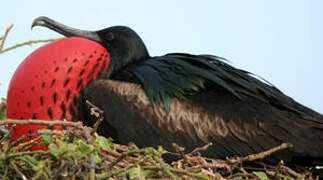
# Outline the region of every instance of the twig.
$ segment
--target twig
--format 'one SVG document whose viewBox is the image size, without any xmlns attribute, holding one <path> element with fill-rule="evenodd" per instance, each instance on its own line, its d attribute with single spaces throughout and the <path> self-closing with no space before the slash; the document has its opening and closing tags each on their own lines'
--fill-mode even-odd
<svg viewBox="0 0 323 180">
<path fill-rule="evenodd" d="M 12 153 L 7 156 L 8 159 L 13 158 L 19 156 L 30 155 L 39 154 L 46 155 L 50 154 L 50 153 L 46 151 L 42 151 L 40 150 L 38 151 L 30 151 L 24 152 L 24 151 L 22 152 Z"/>
<path fill-rule="evenodd" d="M 9 124 L 26 125 L 38 125 L 55 126 L 57 125 L 62 126 L 70 126 L 74 127 L 78 129 L 83 129 L 82 123 L 80 122 L 71 122 L 67 121 L 53 120 L 54 121 L 46 120 L 20 120 L 7 119 L 0 121 L 0 126 L 2 125 Z"/>
<path fill-rule="evenodd" d="M 7 128 L 0 126 L 0 134 L 5 135 L 9 133 L 7 132 L 9 132 Z"/>
<path fill-rule="evenodd" d="M 104 111 L 99 108 L 90 102 L 91 101 L 86 100 L 86 103 L 92 108 L 90 109 L 91 113 L 90 114 L 95 116 L 98 120 L 95 123 L 92 130 L 91 135 L 93 135 L 97 130 L 97 129 L 101 123 L 104 119 Z"/>
<path fill-rule="evenodd" d="M 282 143 L 282 144 L 278 146 L 262 152 L 256 154 L 252 154 L 244 157 L 239 157 L 231 159 L 227 159 L 232 163 L 240 163 L 244 161 L 252 161 L 265 158 L 266 157 L 276 152 L 284 149 L 293 147 L 293 145 L 289 143 Z"/>
<path fill-rule="evenodd" d="M 296 178 L 302 177 L 302 175 L 298 173 L 286 166 L 282 166 L 281 169 L 282 170 L 286 171 L 287 173 L 295 177 Z"/>
<path fill-rule="evenodd" d="M 154 154 L 152 157 L 155 161 L 159 163 L 163 171 L 173 180 L 177 179 L 176 178 L 174 174 L 169 170 L 169 166 L 168 168 L 167 166 L 159 154 L 155 153 Z"/>
<path fill-rule="evenodd" d="M 288 148 L 292 148 L 294 146 L 290 143 L 282 143 L 282 144 L 276 147 L 270 149 L 266 151 L 256 154 L 252 154 L 247 156 L 240 159 L 242 161 L 253 161 L 258 159 L 262 159 L 270 155 L 275 152 Z"/>
<path fill-rule="evenodd" d="M 16 48 L 28 45 L 30 45 L 38 43 L 43 43 L 50 42 L 62 39 L 63 38 L 52 38 L 54 39 L 38 40 L 32 40 L 21 43 L 19 43 L 15 45 L 4 49 L 0 51 L 0 55 L 1 54 L 5 52 L 9 51 L 13 49 L 17 49 Z"/>
<path fill-rule="evenodd" d="M 6 30 L 4 36 L 3 35 L 1 39 L 0 50 L 0 55 L 3 51 L 2 50 L 7 37 L 10 30 L 12 29 L 13 25 L 12 23 Z"/>
<path fill-rule="evenodd" d="M 114 165 L 115 167 L 115 165 L 126 157 L 129 156 L 136 154 L 142 154 L 146 152 L 146 149 L 140 149 L 142 150 L 137 150 L 125 152 L 123 153 L 116 159 L 108 165 L 108 169 L 110 169 L 111 170 Z"/>
<path fill-rule="evenodd" d="M 185 152 L 184 154 L 185 149 L 186 148 L 182 147 L 175 143 L 172 143 L 172 145 L 177 153 L 180 155 L 181 155 L 182 158 L 185 158 Z"/>
<path fill-rule="evenodd" d="M 60 133 L 56 132 L 53 132 L 49 133 L 38 133 L 30 134 L 26 134 L 22 136 L 15 141 L 14 142 L 10 141 L 8 148 L 6 149 L 6 153 L 8 153 L 11 149 L 12 148 L 16 146 L 16 145 L 21 143 L 22 141 L 26 139 L 34 136 L 47 135 L 61 135 Z"/>
<path fill-rule="evenodd" d="M 26 151 L 34 146 L 40 138 L 41 137 L 37 137 L 31 140 L 26 142 L 20 143 L 16 146 L 12 146 L 11 144 L 10 148 L 7 149 L 11 150 L 9 149 L 11 148 L 16 150 L 19 151 L 17 150 L 22 150 L 22 149 Z"/>
<path fill-rule="evenodd" d="M 0 143 L 2 143 L 6 138 L 11 137 L 13 130 L 13 129 L 15 126 L 14 124 L 11 129 L 9 129 L 8 133 L 7 133 L 0 139 Z"/>
<path fill-rule="evenodd" d="M 146 161 L 150 158 L 152 157 L 149 156 L 145 156 L 141 158 L 136 162 L 130 165 L 125 168 L 119 169 L 118 171 L 111 174 L 112 177 L 118 176 L 120 174 L 130 169 L 131 168 L 141 164 L 141 163 Z M 103 179 L 108 178 L 108 176 L 104 177 L 103 178 Z"/>
<path fill-rule="evenodd" d="M 210 141 L 209 143 L 201 147 L 198 147 L 193 150 L 193 151 L 188 154 L 189 155 L 193 155 L 198 152 L 207 150 L 209 147 L 213 145 L 212 141 L 211 143 Z"/>
<path fill-rule="evenodd" d="M 66 166 L 67 167 L 73 165 L 71 162 L 64 162 L 64 163 L 59 166 L 59 167 L 54 169 L 51 174 L 50 179 L 58 179 L 57 177 L 62 174 L 62 172 Z"/>
<path fill-rule="evenodd" d="M 90 167 L 90 180 L 95 180 L 95 165 L 93 153 L 92 151 L 89 155 Z M 85 127 L 83 131 L 82 132 L 83 135 L 86 139 L 88 144 L 92 145 L 93 143 L 92 136 L 91 136 L 89 128 Z"/>
<path fill-rule="evenodd" d="M 26 176 L 22 173 L 12 161 L 10 161 L 10 164 L 14 169 L 21 177 L 23 180 L 27 180 Z"/>
<path fill-rule="evenodd" d="M 182 169 L 179 169 L 170 167 L 168 168 L 171 172 L 180 174 L 189 176 L 197 179 L 206 180 L 210 180 L 210 178 L 204 175 L 188 172 Z M 154 166 L 142 166 L 143 169 L 152 170 L 163 170 L 163 168 L 162 167 Z"/>
</svg>

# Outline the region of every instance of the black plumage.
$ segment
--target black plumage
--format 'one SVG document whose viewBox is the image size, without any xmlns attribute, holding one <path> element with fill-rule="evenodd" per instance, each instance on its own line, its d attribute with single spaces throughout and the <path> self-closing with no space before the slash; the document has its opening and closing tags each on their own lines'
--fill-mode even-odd
<svg viewBox="0 0 323 180">
<path fill-rule="evenodd" d="M 292 143 L 295 147 L 274 154 L 267 160 L 272 161 L 282 159 L 288 162 L 303 164 L 318 164 L 323 162 L 323 116 L 316 112 L 296 102 L 269 83 L 254 77 L 251 73 L 235 68 L 227 63 L 225 59 L 210 55 L 195 55 L 180 53 L 169 54 L 162 56 L 150 57 L 142 39 L 129 27 L 117 26 L 98 31 L 82 31 L 65 26 L 45 17 L 35 19 L 33 25 L 40 25 L 48 27 L 67 36 L 79 36 L 99 42 L 111 53 L 111 60 L 109 72 L 104 79 L 93 82 L 84 89 L 83 100 L 89 100 L 104 110 L 105 119 L 99 130 L 100 134 L 113 137 L 119 143 L 135 142 L 138 146 L 153 146 L 162 145 L 167 149 L 172 150 L 172 141 L 184 147 L 189 151 L 208 142 L 215 143 L 203 154 L 210 157 L 223 158 L 234 155 L 245 155 L 262 151 L 286 142 Z M 88 115 L 86 123 L 90 125 L 94 123 L 93 119 Z"/>
</svg>

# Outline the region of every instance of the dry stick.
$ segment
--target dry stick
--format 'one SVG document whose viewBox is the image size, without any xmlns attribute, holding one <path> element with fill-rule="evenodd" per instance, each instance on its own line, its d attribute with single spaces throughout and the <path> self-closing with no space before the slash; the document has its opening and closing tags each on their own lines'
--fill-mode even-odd
<svg viewBox="0 0 323 180">
<path fill-rule="evenodd" d="M 198 152 L 202 151 L 206 151 L 209 147 L 213 145 L 212 141 L 211 143 L 210 141 L 209 143 L 201 147 L 198 147 L 193 150 L 193 151 L 188 154 L 189 155 L 193 155 Z"/>
<path fill-rule="evenodd" d="M 27 180 L 26 176 L 21 172 L 15 164 L 11 161 L 10 160 L 10 164 L 14 169 L 21 177 L 23 180 Z"/>
<path fill-rule="evenodd" d="M 86 102 L 91 108 L 91 112 L 90 114 L 95 116 L 98 119 L 94 125 L 92 130 L 91 135 L 93 135 L 97 130 L 97 129 L 101 123 L 104 119 L 104 111 L 99 108 L 90 102 L 91 101 L 86 100 Z"/>
<path fill-rule="evenodd" d="M 12 131 L 13 133 L 13 129 L 15 126 L 14 124 L 11 129 L 9 129 L 8 133 L 7 133 L 0 139 L 0 143 L 1 143 L 6 139 L 9 137 L 11 137 Z"/>
<path fill-rule="evenodd" d="M 0 125 L 0 134 L 5 135 L 6 135 L 10 132 L 6 129 L 8 128 L 2 127 Z"/>
<path fill-rule="evenodd" d="M 4 172 L 2 178 L 4 180 L 8 179 L 7 178 L 7 175 L 9 166 L 5 166 Z"/>
<path fill-rule="evenodd" d="M 10 30 L 12 29 L 13 25 L 12 23 L 6 30 L 4 35 L 1 39 L 0 50 L 0 55 L 3 51 L 2 50 L 6 39 Z"/>
<path fill-rule="evenodd" d="M 24 135 L 17 139 L 18 140 L 11 142 L 13 141 L 9 141 L 9 145 L 5 151 L 5 154 L 8 154 L 10 150 L 25 139 L 29 137 L 32 137 L 28 134 L 26 135 Z"/>
<path fill-rule="evenodd" d="M 93 153 L 92 151 L 89 155 L 90 157 L 89 156 L 90 160 L 90 180 L 95 180 L 95 165 Z M 89 128 L 85 127 L 83 131 L 82 132 L 83 135 L 86 139 L 88 144 L 92 145 L 93 143 L 92 136 L 91 136 Z"/>
<path fill-rule="evenodd" d="M 50 153 L 46 151 L 39 150 L 37 151 L 29 151 L 25 152 L 21 151 L 23 152 L 18 152 L 10 154 L 7 156 L 7 159 L 10 159 L 18 156 L 31 155 L 39 154 L 40 155 L 50 155 Z"/>
<path fill-rule="evenodd" d="M 70 126 L 74 127 L 78 129 L 83 129 L 82 123 L 80 122 L 73 122 L 57 120 L 50 121 L 48 120 L 31 120 L 33 119 L 27 120 L 20 120 L 7 119 L 0 121 L 0 126 L 3 125 L 10 124 L 27 125 L 39 125 L 54 126 L 58 125 L 63 126 Z"/>
<path fill-rule="evenodd" d="M 10 141 L 9 144 L 9 145 L 5 152 L 8 153 L 11 149 L 15 147 L 16 148 L 15 146 L 20 143 L 24 140 L 31 137 L 35 136 L 46 135 L 61 135 L 60 133 L 56 132 L 53 132 L 49 133 L 40 133 L 30 134 L 26 134 L 22 136 L 15 141 L 14 142 Z M 37 139 L 36 137 L 35 139 Z"/>
<path fill-rule="evenodd" d="M 282 144 L 278 146 L 265 151 L 260 153 L 254 154 L 249 155 L 244 157 L 240 157 L 239 156 L 238 161 L 242 162 L 243 161 L 253 161 L 258 159 L 262 159 L 272 154 L 273 153 L 284 149 L 293 147 L 294 146 L 290 143 L 282 143 Z"/>
<path fill-rule="evenodd" d="M 145 162 L 150 158 L 152 157 L 149 156 L 145 156 L 141 158 L 138 160 L 138 161 L 130 165 L 125 168 L 119 169 L 118 171 L 111 174 L 112 177 L 118 176 L 120 174 L 127 171 L 128 170 L 136 166 L 142 164 L 140 163 Z M 109 177 L 109 175 L 107 176 L 105 176 L 100 179 L 105 179 Z"/>
<path fill-rule="evenodd" d="M 10 147 L 11 149 L 16 150 L 17 150 L 17 151 L 22 149 L 26 151 L 36 145 L 37 141 L 41 138 L 39 137 L 37 137 L 31 140 L 26 142 L 20 143 L 16 146 L 13 147 L 12 144 Z"/>
<path fill-rule="evenodd" d="M 296 178 L 302 177 L 302 175 L 298 173 L 286 166 L 282 166 L 281 169 L 282 170 L 286 170 L 287 173 L 295 177 Z"/>
<path fill-rule="evenodd" d="M 38 43 L 43 43 L 50 42 L 62 39 L 63 38 L 51 38 L 53 39 L 39 40 L 32 40 L 21 43 L 19 43 L 15 45 L 4 49 L 0 51 L 0 55 L 1 54 L 5 52 L 9 51 L 13 49 L 17 49 L 16 48 L 28 45 L 30 45 Z"/>
<path fill-rule="evenodd" d="M 65 162 L 62 164 L 57 168 L 56 168 L 53 170 L 52 171 L 50 178 L 51 179 L 58 179 L 58 177 L 61 173 L 62 175 L 62 172 L 64 169 L 65 168 L 68 166 L 74 165 L 70 162 Z"/>
<path fill-rule="evenodd" d="M 159 154 L 154 154 L 152 157 L 155 161 L 159 163 L 163 171 L 173 180 L 177 179 L 176 178 L 174 174 L 169 170 L 169 166 L 168 168 L 167 166 Z"/>
<path fill-rule="evenodd" d="M 110 169 L 111 170 L 113 166 L 117 164 L 118 162 L 122 161 L 125 157 L 130 156 L 136 154 L 142 154 L 146 152 L 146 149 L 140 149 L 142 150 L 137 150 L 125 152 L 123 153 L 116 159 L 108 165 L 108 169 Z"/>
<path fill-rule="evenodd" d="M 179 144 L 173 143 L 172 144 L 172 145 L 177 153 L 185 160 L 187 160 L 187 159 L 184 152 L 185 150 L 185 148 L 178 145 Z"/>
<path fill-rule="evenodd" d="M 199 174 L 195 173 L 188 172 L 182 169 L 179 169 L 170 167 L 168 168 L 171 172 L 184 175 L 192 177 L 197 179 L 206 180 L 210 180 L 210 178 L 204 175 Z M 162 167 L 154 166 L 142 166 L 143 169 L 152 170 L 156 171 L 157 170 L 163 170 L 163 168 Z"/>
</svg>

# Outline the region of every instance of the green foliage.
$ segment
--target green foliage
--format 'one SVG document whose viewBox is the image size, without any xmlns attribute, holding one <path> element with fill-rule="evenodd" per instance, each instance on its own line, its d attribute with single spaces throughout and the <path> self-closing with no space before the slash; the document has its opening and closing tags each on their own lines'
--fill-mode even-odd
<svg viewBox="0 0 323 180">
<path fill-rule="evenodd" d="M 112 144 L 113 139 L 111 138 L 106 138 L 102 136 L 99 136 L 95 139 L 93 144 L 99 149 L 101 149 L 105 151 L 115 150 L 114 146 Z"/>
<path fill-rule="evenodd" d="M 142 167 L 138 166 L 136 167 L 130 168 L 129 171 L 129 179 L 133 180 L 134 179 L 146 179 L 148 177 L 152 176 L 153 172 L 154 171 L 148 170 L 144 170 Z"/>
<path fill-rule="evenodd" d="M 7 118 L 6 117 L 6 99 L 5 98 L 1 98 L 0 107 L 0 120 L 3 119 Z"/>
<path fill-rule="evenodd" d="M 30 147 L 36 142 L 38 138 L 22 143 L 17 146 L 11 146 L 12 142 L 7 138 L 0 139 L 0 177 L 3 179 L 21 179 L 60 179 L 64 177 L 70 179 L 82 179 L 85 177 L 93 177 L 96 179 L 105 179 L 109 177 L 122 178 L 128 177 L 131 179 L 143 179 L 151 177 L 169 177 L 167 173 L 160 175 L 160 172 L 170 172 L 171 167 L 165 164 L 161 157 L 161 155 L 168 152 L 161 147 L 157 149 L 152 148 L 134 149 L 126 146 L 122 147 L 113 143 L 111 138 L 106 138 L 101 136 L 91 137 L 75 136 L 84 133 L 89 128 L 84 128 L 84 131 L 76 130 L 60 131 L 47 129 L 39 130 L 40 145 L 44 146 L 48 146 L 48 151 L 29 151 L 26 147 Z M 147 168 L 147 166 L 156 168 L 154 170 Z M 204 178 L 209 179 L 207 176 L 201 175 Z"/>
<path fill-rule="evenodd" d="M 254 174 L 261 180 L 268 180 L 268 178 L 266 174 L 266 173 L 259 171 L 257 172 L 253 172 L 253 174 Z"/>
</svg>

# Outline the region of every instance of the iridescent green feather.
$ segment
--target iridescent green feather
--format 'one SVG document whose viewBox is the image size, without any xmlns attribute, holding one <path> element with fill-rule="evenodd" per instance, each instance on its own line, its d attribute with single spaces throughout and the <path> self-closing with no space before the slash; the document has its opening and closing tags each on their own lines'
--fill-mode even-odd
<svg viewBox="0 0 323 180">
<path fill-rule="evenodd" d="M 217 56 L 205 55 L 175 54 L 166 54 L 168 55 L 157 57 L 153 57 L 142 62 L 138 65 L 130 66 L 124 69 L 124 73 L 129 77 L 129 74 L 137 79 L 142 85 L 151 103 L 159 104 L 162 102 L 167 113 L 170 111 L 171 98 L 176 97 L 174 98 L 184 99 L 197 93 L 209 90 L 209 87 L 218 87 L 230 93 L 238 99 L 242 100 L 242 96 L 251 96 L 266 102 L 268 97 L 278 98 L 282 95 L 277 89 L 270 84 L 266 84 L 251 76 L 248 72 L 234 68 L 225 62 L 226 60 Z"/>
</svg>

